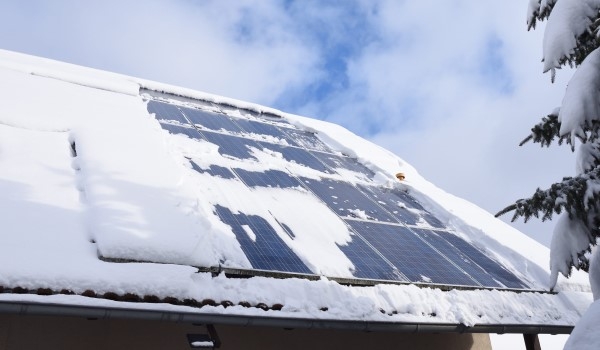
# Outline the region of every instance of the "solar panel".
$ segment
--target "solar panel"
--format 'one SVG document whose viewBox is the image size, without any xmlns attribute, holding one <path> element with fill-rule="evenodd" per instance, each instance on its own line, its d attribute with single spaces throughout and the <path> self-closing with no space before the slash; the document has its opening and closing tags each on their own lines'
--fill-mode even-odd
<svg viewBox="0 0 600 350">
<path fill-rule="evenodd" d="M 353 220 L 346 220 L 349 225 L 388 260 L 404 275 L 412 282 L 419 282 L 455 285 L 478 286 L 478 282 L 474 280 L 466 273 L 460 270 L 423 241 L 407 228 L 402 226 Z"/>
<path fill-rule="evenodd" d="M 513 288 L 522 289 L 529 287 L 523 282 L 516 276 L 499 263 L 493 260 L 471 244 L 456 235 L 452 233 L 442 231 L 438 233 L 441 236 L 492 276 L 497 281 L 509 288 Z"/>
<path fill-rule="evenodd" d="M 459 249 L 444 239 L 440 234 L 434 231 L 426 229 L 412 228 L 412 231 L 421 238 L 442 254 L 456 266 L 460 269 L 466 272 L 470 276 L 482 285 L 490 287 L 504 287 L 499 283 L 490 275 Z"/>
<path fill-rule="evenodd" d="M 237 168 L 233 170 L 238 174 L 238 177 L 249 187 L 271 187 L 284 188 L 301 187 L 301 184 L 298 180 L 287 173 L 279 170 L 267 170 L 263 172 L 255 172 Z"/>
<path fill-rule="evenodd" d="M 239 159 L 245 159 L 258 160 L 252 154 L 251 148 L 257 148 L 258 146 L 254 141 L 244 138 L 219 133 L 203 131 L 202 134 L 207 141 L 219 146 L 218 150 L 221 155 Z"/>
<path fill-rule="evenodd" d="M 205 173 L 215 177 L 218 177 L 226 179 L 234 179 L 235 177 L 234 173 L 230 170 L 228 168 L 216 165 L 210 165 L 208 168 L 204 169 L 200 167 L 193 161 L 191 163 L 193 169 L 199 172 L 200 173 Z"/>
<path fill-rule="evenodd" d="M 217 108 L 221 113 L 237 117 L 241 117 L 254 119 L 258 119 L 260 112 L 255 110 L 242 108 L 228 104 L 219 103 L 212 105 Z"/>
<path fill-rule="evenodd" d="M 287 128 L 280 128 L 287 136 L 290 139 L 297 145 L 302 148 L 306 149 L 319 151 L 326 152 L 331 152 L 331 149 L 326 145 L 313 133 L 307 131 L 295 129 Z"/>
<path fill-rule="evenodd" d="M 368 220 L 388 222 L 396 222 L 395 218 L 362 193 L 350 183 L 326 178 L 316 180 L 305 178 L 301 178 L 302 183 L 324 202 L 332 210 L 342 217 L 355 218 L 360 218 Z"/>
<path fill-rule="evenodd" d="M 254 139 L 264 141 L 277 143 L 281 143 L 283 141 L 288 144 L 294 145 L 293 141 L 287 137 L 287 135 L 283 133 L 279 127 L 269 124 L 246 119 L 239 118 L 235 118 L 235 122 L 241 129 L 245 134 L 252 135 Z"/>
<path fill-rule="evenodd" d="M 334 154 L 318 152 L 309 152 L 314 156 L 326 165 L 337 172 L 341 173 L 340 169 L 352 171 L 363 175 L 365 179 L 373 178 L 374 172 L 356 160 L 348 157 L 340 156 Z"/>
<path fill-rule="evenodd" d="M 149 113 L 153 113 L 159 121 L 164 120 L 169 121 L 173 121 L 177 122 L 181 124 L 189 124 L 181 112 L 176 106 L 165 103 L 161 103 L 156 101 L 149 101 L 147 108 Z"/>
<path fill-rule="evenodd" d="M 285 160 L 304 166 L 323 173 L 330 174 L 335 173 L 321 162 L 310 153 L 306 150 L 299 148 L 279 145 L 262 142 L 259 144 L 265 149 L 275 152 L 280 153 Z"/>
<path fill-rule="evenodd" d="M 388 262 L 369 245 L 363 238 L 358 235 L 354 234 L 351 241 L 345 245 L 337 245 L 353 264 L 355 269 L 352 272 L 353 276 L 357 278 L 377 280 L 403 281 L 408 282 L 410 281 L 398 271 L 392 264 Z"/>
<path fill-rule="evenodd" d="M 411 196 L 406 192 L 398 189 L 393 188 L 385 190 L 396 196 L 406 207 L 411 209 L 415 209 L 419 211 L 419 215 L 432 227 L 444 229 L 445 225 L 441 221 L 435 217 L 425 209 L 423 207 L 416 199 Z"/>
<path fill-rule="evenodd" d="M 271 225 L 262 217 L 254 215 L 246 215 L 242 213 L 235 214 L 229 209 L 219 205 L 215 205 L 215 211 L 222 221 L 230 226 L 247 258 L 255 269 L 264 270 L 289 272 L 311 274 L 312 272 L 285 243 L 278 235 Z"/>
<path fill-rule="evenodd" d="M 415 225 L 422 219 L 415 207 L 408 207 L 404 201 L 388 189 L 378 186 L 372 186 L 358 185 L 359 190 L 364 193 L 368 197 L 374 199 L 378 204 L 380 206 L 387 210 L 398 222 L 408 225 Z"/>
<path fill-rule="evenodd" d="M 202 138 L 200 134 L 196 129 L 190 126 L 177 125 L 165 123 L 160 123 L 161 127 L 169 132 L 169 133 L 174 134 L 180 134 L 188 136 L 189 138 L 201 140 Z"/>
<path fill-rule="evenodd" d="M 388 188 L 372 184 L 373 171 L 355 159 L 333 153 L 315 134 L 294 128 L 284 120 L 274 120 L 257 114 L 247 119 L 242 112 L 231 116 L 185 107 L 177 107 L 164 102 L 148 101 L 148 111 L 155 114 L 162 127 L 172 134 L 181 134 L 197 140 L 202 139 L 217 145 L 220 154 L 237 162 L 252 160 L 256 165 L 258 155 L 252 150 L 259 150 L 288 162 L 274 161 L 262 171 L 248 170 L 246 166 L 225 167 L 214 164 L 201 166 L 195 161 L 191 161 L 192 168 L 199 173 L 227 179 L 239 178 L 248 188 L 303 188 L 311 193 L 341 219 L 351 229 L 351 241 L 337 246 L 354 265 L 353 276 L 360 279 L 428 283 L 479 287 L 528 289 L 527 284 L 499 263 L 465 240 L 447 230 L 442 222 L 426 209 L 409 193 L 397 188 Z M 234 212 L 218 204 L 214 210 L 221 220 L 231 227 L 244 253 L 254 269 L 284 272 L 313 273 L 288 245 L 296 236 L 290 228 L 274 219 Z M 355 184 L 331 178 L 345 176 L 347 172 L 355 172 L 364 183 Z M 318 179 L 301 176 L 306 170 L 299 171 L 292 163 L 323 173 Z"/>
<path fill-rule="evenodd" d="M 231 118 L 221 114 L 213 113 L 190 108 L 181 108 L 182 111 L 189 120 L 189 121 L 195 125 L 201 130 L 219 131 L 236 134 L 241 134 L 242 130 L 233 122 Z"/>
</svg>

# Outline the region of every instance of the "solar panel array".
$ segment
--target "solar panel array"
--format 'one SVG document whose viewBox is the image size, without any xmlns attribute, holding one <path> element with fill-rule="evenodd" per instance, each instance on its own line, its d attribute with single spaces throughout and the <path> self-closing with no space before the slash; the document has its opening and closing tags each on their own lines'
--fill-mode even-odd
<svg viewBox="0 0 600 350">
<path fill-rule="evenodd" d="M 296 163 L 324 174 L 317 180 L 296 174 L 284 167 L 257 172 L 214 165 L 204 169 L 192 162 L 193 170 L 211 176 L 239 181 L 248 187 L 302 188 L 313 194 L 345 223 L 352 234 L 352 241 L 338 247 L 354 265 L 353 276 L 359 279 L 396 281 L 480 287 L 528 289 L 528 285 L 514 274 L 473 245 L 447 229 L 436 217 L 422 207 L 417 200 L 404 191 L 376 186 L 371 180 L 375 174 L 355 159 L 334 152 L 313 133 L 299 129 L 283 120 L 259 115 L 248 117 L 229 115 L 150 99 L 147 110 L 155 116 L 163 128 L 173 134 L 184 134 L 192 139 L 208 141 L 218 146 L 219 153 L 224 157 L 242 160 L 257 160 L 254 150 L 277 152 L 288 162 Z M 290 228 L 275 219 L 235 212 L 217 204 L 213 210 L 223 222 L 230 226 L 248 260 L 256 270 L 262 270 L 308 274 L 314 273 L 286 243 L 286 239 L 294 239 L 295 235 Z M 327 176 L 351 170 L 364 180 L 358 185 Z M 271 225 L 275 221 L 287 235 L 284 240 Z"/>
</svg>

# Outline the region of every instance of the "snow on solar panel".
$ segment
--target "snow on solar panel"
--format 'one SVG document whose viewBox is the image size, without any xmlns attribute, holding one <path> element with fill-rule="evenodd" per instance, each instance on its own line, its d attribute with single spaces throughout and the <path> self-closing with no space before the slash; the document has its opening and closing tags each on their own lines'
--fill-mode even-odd
<svg viewBox="0 0 600 350">
<path fill-rule="evenodd" d="M 319 180 L 315 180 L 306 178 L 301 178 L 302 183 L 307 187 L 333 210 L 341 217 L 352 218 L 358 218 L 368 220 L 388 222 L 397 222 L 394 218 L 382 208 L 351 184 L 347 182 L 324 178 Z"/>
<path fill-rule="evenodd" d="M 378 205 L 387 210 L 398 222 L 410 225 L 417 225 L 422 219 L 421 214 L 426 212 L 423 210 L 419 210 L 413 205 L 410 207 L 398 196 L 393 192 L 401 192 L 399 191 L 393 191 L 389 189 L 377 186 L 367 186 L 358 184 L 357 186 L 361 192 L 362 192 L 368 197 L 376 201 Z"/>
<path fill-rule="evenodd" d="M 354 172 L 360 174 L 363 179 L 370 179 L 374 177 L 374 172 L 356 160 L 348 157 L 340 156 L 334 154 L 321 152 L 310 152 L 313 156 L 332 169 L 341 174 L 345 175 L 343 171 L 349 171 Z"/>
<path fill-rule="evenodd" d="M 276 143 L 284 144 L 295 145 L 279 127 L 266 123 L 259 122 L 240 118 L 236 118 L 234 121 L 241 129 L 243 134 L 258 140 Z"/>
<path fill-rule="evenodd" d="M 213 164 L 208 167 L 209 168 L 204 169 L 197 165 L 195 161 L 191 161 L 192 168 L 200 173 L 205 173 L 215 177 L 220 177 L 226 179 L 234 179 L 235 177 L 234 173 L 232 171 L 225 167 L 220 166 Z"/>
<path fill-rule="evenodd" d="M 471 244 L 454 234 L 443 231 L 437 233 L 476 263 L 496 280 L 509 288 L 524 289 L 528 288 L 527 284 L 523 282 L 499 263 L 493 260 Z"/>
<path fill-rule="evenodd" d="M 205 138 L 208 141 L 219 146 L 219 153 L 222 155 L 231 157 L 242 160 L 247 159 L 258 160 L 252 154 L 252 148 L 256 148 L 257 146 L 256 142 L 252 140 L 240 137 L 232 136 L 220 133 L 203 131 L 202 134 Z"/>
<path fill-rule="evenodd" d="M 172 105 L 158 102 L 154 101 L 148 101 L 148 109 L 149 113 L 153 113 L 159 121 L 164 120 L 171 121 L 175 121 L 182 124 L 189 124 L 177 106 Z"/>
<path fill-rule="evenodd" d="M 202 139 L 201 135 L 200 134 L 196 129 L 190 126 L 178 125 L 177 124 L 161 123 L 161 127 L 166 130 L 170 133 L 176 135 L 176 134 L 180 134 L 185 135 L 192 139 Z"/>
<path fill-rule="evenodd" d="M 326 152 L 331 152 L 331 149 L 324 143 L 313 133 L 306 131 L 289 128 L 280 128 L 287 136 L 290 139 L 297 145 L 302 148 L 306 149 L 319 151 Z"/>
<path fill-rule="evenodd" d="M 273 170 L 273 169 L 260 172 L 255 172 L 237 168 L 233 169 L 240 179 L 249 187 L 275 187 L 282 188 L 301 187 L 301 184 L 298 180 L 287 173 L 279 170 Z"/>
<path fill-rule="evenodd" d="M 468 274 L 482 285 L 489 286 L 504 287 L 499 283 L 489 274 L 478 265 L 459 249 L 448 242 L 444 238 L 434 231 L 426 229 L 411 228 L 412 233 L 413 232 L 450 261 L 454 265 Z"/>
<path fill-rule="evenodd" d="M 190 122 L 201 130 L 220 131 L 235 134 L 239 134 L 243 131 L 233 122 L 231 118 L 221 114 L 212 113 L 190 108 L 181 108 L 182 111 Z"/>
<path fill-rule="evenodd" d="M 444 224 L 426 209 L 414 198 L 402 189 L 377 186 L 372 181 L 374 172 L 354 159 L 336 154 L 314 134 L 297 129 L 284 121 L 262 123 L 257 116 L 252 116 L 253 120 L 245 119 L 241 113 L 231 116 L 151 101 L 147 104 L 149 112 L 154 113 L 161 126 L 172 134 L 183 134 L 193 139 L 203 139 L 218 146 L 218 152 L 227 161 L 225 166 L 214 164 L 202 167 L 194 161 L 189 162 L 195 171 L 217 178 L 238 179 L 248 188 L 271 188 L 279 191 L 289 188 L 299 188 L 316 201 L 322 203 L 350 229 L 351 238 L 344 244 L 336 243 L 338 248 L 354 266 L 349 273 L 359 279 L 441 284 L 479 287 L 528 289 L 527 285 L 510 271 L 465 240 L 447 230 Z M 230 227 L 252 267 L 258 270 L 301 273 L 314 273 L 290 247 L 286 242 L 293 245 L 296 234 L 273 215 L 274 209 L 267 210 L 269 218 L 232 211 L 223 205 L 215 204 L 214 210 L 221 220 Z M 257 150 L 289 162 L 268 164 L 258 163 Z M 296 163 L 322 175 L 310 178 L 304 173 L 293 173 L 301 168 L 287 167 L 288 163 Z M 341 181 L 350 174 L 356 182 Z M 313 268 L 322 269 L 311 262 Z M 282 227 L 274 228 L 275 223 Z"/>
<path fill-rule="evenodd" d="M 253 215 L 246 215 L 242 213 L 234 214 L 227 208 L 217 205 L 215 207 L 216 213 L 221 219 L 225 223 L 231 226 L 233 231 L 245 254 L 251 263 L 253 268 L 261 270 L 279 271 L 308 274 L 312 272 L 308 268 L 278 235 L 271 225 L 264 218 Z"/>
<path fill-rule="evenodd" d="M 410 209 L 417 210 L 420 216 L 432 227 L 444 229 L 445 225 L 438 219 L 426 210 L 423 207 L 417 200 L 404 191 L 397 189 L 385 189 L 384 191 L 396 196 L 401 203 L 403 205 Z"/>
<path fill-rule="evenodd" d="M 335 172 L 329 168 L 312 155 L 309 151 L 300 148 L 268 143 L 264 142 L 260 142 L 261 147 L 270 151 L 278 153 L 287 161 L 299 164 L 317 171 L 327 174 L 332 174 Z"/>
<path fill-rule="evenodd" d="M 386 280 L 410 282 L 408 278 L 400 273 L 396 268 L 379 253 L 365 240 L 360 235 L 354 234 L 350 242 L 345 245 L 338 245 L 342 251 L 351 261 L 354 265 L 353 275 L 357 278 L 376 280 Z"/>
<path fill-rule="evenodd" d="M 480 285 L 465 272 L 460 270 L 447 259 L 441 255 L 406 227 L 388 224 L 353 220 L 347 220 L 348 224 L 398 269 L 404 275 L 412 282 L 420 282 L 453 285 Z"/>
</svg>

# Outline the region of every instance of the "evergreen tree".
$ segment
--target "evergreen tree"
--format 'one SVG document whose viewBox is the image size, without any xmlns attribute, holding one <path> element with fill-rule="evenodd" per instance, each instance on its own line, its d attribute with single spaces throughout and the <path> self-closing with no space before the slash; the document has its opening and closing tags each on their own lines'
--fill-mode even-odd
<svg viewBox="0 0 600 350">
<path fill-rule="evenodd" d="M 539 189 L 529 198 L 518 200 L 512 205 L 499 212 L 496 217 L 514 211 L 512 220 L 522 217 L 527 222 L 532 216 L 544 220 L 549 219 L 555 214 L 560 214 L 551 242 L 551 287 L 554 288 L 559 272 L 568 277 L 573 267 L 587 271 L 589 264 L 586 254 L 600 235 L 600 49 L 599 29 L 600 25 L 600 0 L 530 0 L 528 15 L 528 29 L 534 29 L 538 21 L 547 20 L 543 43 L 543 54 L 544 72 L 550 72 L 552 82 L 557 70 L 564 66 L 577 67 L 568 85 L 561 105 L 532 128 L 531 134 L 522 141 L 521 145 L 530 141 L 547 147 L 554 142 L 570 146 L 574 152 L 577 148 L 576 177 L 568 177 L 544 190 Z"/>
</svg>

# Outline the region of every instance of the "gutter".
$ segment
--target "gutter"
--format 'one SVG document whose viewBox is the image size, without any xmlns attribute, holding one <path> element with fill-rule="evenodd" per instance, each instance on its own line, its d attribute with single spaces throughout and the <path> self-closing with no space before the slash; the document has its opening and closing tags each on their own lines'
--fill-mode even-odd
<svg viewBox="0 0 600 350">
<path fill-rule="evenodd" d="M 89 306 L 45 303 L 27 302 L 0 301 L 0 313 L 33 316 L 65 316 L 107 320 L 118 319 L 128 319 L 195 324 L 232 325 L 232 326 L 257 327 L 293 328 L 308 329 L 345 330 L 372 332 L 425 333 L 485 333 L 546 334 L 570 334 L 574 326 L 556 325 L 492 324 L 486 325 L 476 325 L 471 327 L 460 324 L 392 322 L 337 320 L 325 319 L 293 318 L 259 316 L 214 314 L 182 311 L 151 310 L 130 308 Z"/>
</svg>

